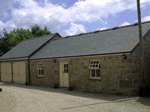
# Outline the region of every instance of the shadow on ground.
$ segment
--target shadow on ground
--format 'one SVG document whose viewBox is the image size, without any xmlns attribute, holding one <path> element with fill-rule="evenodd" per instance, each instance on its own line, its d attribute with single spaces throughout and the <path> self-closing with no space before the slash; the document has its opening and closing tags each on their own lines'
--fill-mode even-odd
<svg viewBox="0 0 150 112">
<path fill-rule="evenodd" d="M 1 85 L 1 89 L 3 85 L 6 86 L 17 87 L 27 89 L 33 89 L 41 91 L 45 91 L 50 92 L 64 94 L 71 95 L 75 96 L 80 97 L 99 99 L 111 102 L 113 103 L 114 102 L 123 102 L 131 100 L 134 100 L 144 105 L 149 106 L 150 106 L 150 98 L 142 97 L 125 96 L 117 95 L 113 95 L 99 94 L 93 93 L 81 92 L 73 91 L 69 91 L 68 88 L 59 88 L 55 89 L 51 87 L 39 86 L 27 85 L 13 84 L 3 83 L 5 84 Z M 96 105 L 96 103 L 92 104 L 90 105 Z M 109 103 L 107 102 L 102 102 L 105 103 Z M 84 106 L 86 106 L 85 104 Z"/>
<path fill-rule="evenodd" d="M 140 98 L 136 101 L 144 105 L 149 106 L 150 106 L 150 97 L 138 97 Z"/>
<path fill-rule="evenodd" d="M 93 93 L 82 92 L 76 91 L 69 91 L 68 88 L 59 88 L 55 89 L 51 87 L 39 86 L 28 85 L 30 86 L 27 85 L 15 84 L 4 83 L 3 85 L 5 86 L 9 86 L 22 88 L 29 89 L 33 89 L 41 91 L 53 92 L 54 93 L 59 93 L 71 95 L 82 97 L 92 98 L 105 100 L 109 101 L 113 101 L 121 99 L 124 99 L 135 98 L 133 97 L 128 96 L 114 95 L 101 94 Z M 114 96 L 116 97 L 111 97 Z"/>
</svg>

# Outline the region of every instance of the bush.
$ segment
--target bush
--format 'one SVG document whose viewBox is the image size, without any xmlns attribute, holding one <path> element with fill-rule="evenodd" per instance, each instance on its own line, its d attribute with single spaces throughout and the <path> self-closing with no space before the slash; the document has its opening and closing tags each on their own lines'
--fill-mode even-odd
<svg viewBox="0 0 150 112">
<path fill-rule="evenodd" d="M 2 88 L 0 88 L 0 92 L 2 92 Z"/>
<path fill-rule="evenodd" d="M 74 86 L 69 86 L 68 90 L 71 91 L 75 90 L 76 88 L 76 86 L 72 85 Z"/>
<path fill-rule="evenodd" d="M 59 87 L 59 85 L 58 84 L 54 84 L 54 89 L 60 88 Z"/>
<path fill-rule="evenodd" d="M 142 97 L 146 97 L 150 96 L 150 87 L 148 86 L 141 86 L 139 89 L 138 95 Z"/>
<path fill-rule="evenodd" d="M 69 86 L 68 90 L 71 91 L 75 90 L 74 89 L 73 86 Z"/>
</svg>

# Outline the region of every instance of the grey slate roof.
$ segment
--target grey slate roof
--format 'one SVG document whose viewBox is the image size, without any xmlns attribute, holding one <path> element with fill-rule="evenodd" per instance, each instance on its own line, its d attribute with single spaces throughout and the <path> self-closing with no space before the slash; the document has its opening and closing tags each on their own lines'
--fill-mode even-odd
<svg viewBox="0 0 150 112">
<path fill-rule="evenodd" d="M 77 36 L 66 38 L 60 40 L 52 41 L 49 43 L 38 52 L 31 57 L 30 59 L 51 58 L 62 57 L 77 56 L 88 55 L 105 54 L 112 53 L 129 52 L 137 45 L 139 41 L 138 34 L 138 25 L 134 26 L 135 25 L 130 25 L 132 26 L 117 29 L 94 33 Z M 146 23 L 144 23 L 142 24 L 143 32 L 142 30 L 144 36 L 146 33 L 150 28 L 150 22 Z"/>
<path fill-rule="evenodd" d="M 18 58 L 16 57 L 27 57 L 31 54 L 41 46 L 53 37 L 55 34 L 51 34 L 53 35 L 50 35 L 42 37 L 38 37 L 36 38 L 23 41 L 9 51 L 1 57 L 0 58 L 1 59 Z"/>
</svg>

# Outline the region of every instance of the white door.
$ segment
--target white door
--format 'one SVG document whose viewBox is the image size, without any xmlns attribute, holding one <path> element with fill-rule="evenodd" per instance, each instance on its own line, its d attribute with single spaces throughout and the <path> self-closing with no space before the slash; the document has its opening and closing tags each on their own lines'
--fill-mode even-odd
<svg viewBox="0 0 150 112">
<path fill-rule="evenodd" d="M 69 87 L 69 77 L 68 70 L 69 72 L 68 66 L 68 62 L 61 62 L 59 63 L 60 69 L 60 87 Z"/>
<path fill-rule="evenodd" d="M 26 82 L 26 69 L 25 62 L 13 62 L 13 79 L 14 83 L 25 84 Z"/>
<path fill-rule="evenodd" d="M 1 63 L 1 80 L 4 82 L 12 82 L 12 78 L 11 67 L 11 63 L 9 62 L 5 62 L 7 63 Z"/>
</svg>

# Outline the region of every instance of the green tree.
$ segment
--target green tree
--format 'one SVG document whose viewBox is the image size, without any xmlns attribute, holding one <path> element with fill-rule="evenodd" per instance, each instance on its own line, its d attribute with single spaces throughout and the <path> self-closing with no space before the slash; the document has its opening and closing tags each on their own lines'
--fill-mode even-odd
<svg viewBox="0 0 150 112">
<path fill-rule="evenodd" d="M 36 37 L 46 35 L 51 34 L 51 33 L 45 25 L 44 29 L 40 29 L 42 28 L 36 24 L 35 25 L 31 27 L 31 31 L 34 37 Z"/>
<path fill-rule="evenodd" d="M 35 24 L 36 25 L 31 26 L 31 30 L 29 29 L 18 28 L 11 31 L 10 32 L 9 34 L 6 29 L 3 29 L 3 37 L 0 33 L 0 56 L 4 54 L 14 47 L 15 46 L 25 39 L 36 38 L 36 37 L 46 35 L 51 34 L 51 33 L 45 25 L 44 29 L 43 29 L 39 26 Z"/>
<path fill-rule="evenodd" d="M 3 48 L 4 44 L 3 46 L 4 43 L 1 37 L 0 40 L 0 56 L 3 55 Z"/>
<path fill-rule="evenodd" d="M 25 39 L 29 39 L 33 37 L 33 36 L 32 32 L 28 29 L 24 29 L 20 28 L 21 29 L 14 29 L 13 31 L 16 37 L 17 35 L 21 40 Z"/>
</svg>

